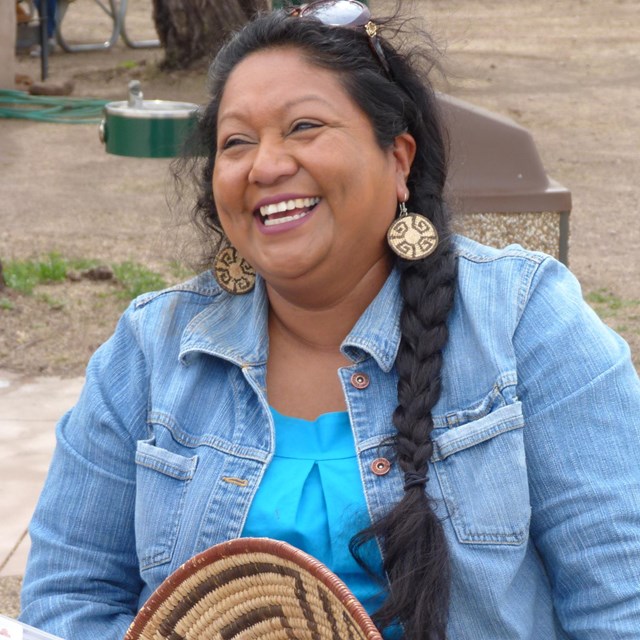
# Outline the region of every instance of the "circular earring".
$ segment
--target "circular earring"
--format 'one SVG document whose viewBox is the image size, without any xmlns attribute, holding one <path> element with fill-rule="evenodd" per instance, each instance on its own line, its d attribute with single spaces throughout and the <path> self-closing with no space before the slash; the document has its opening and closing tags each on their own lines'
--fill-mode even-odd
<svg viewBox="0 0 640 640">
<path fill-rule="evenodd" d="M 421 214 L 408 212 L 405 203 L 399 203 L 400 215 L 390 226 L 387 232 L 387 241 L 389 246 L 398 256 L 407 260 L 417 260 L 425 258 L 434 252 L 438 245 L 438 236 L 436 228 L 430 220 Z"/>
<path fill-rule="evenodd" d="M 234 295 L 248 293 L 254 288 L 256 276 L 254 269 L 247 261 L 242 258 L 233 246 L 227 246 L 217 254 L 213 271 L 216 280 L 221 287 L 226 291 Z"/>
</svg>

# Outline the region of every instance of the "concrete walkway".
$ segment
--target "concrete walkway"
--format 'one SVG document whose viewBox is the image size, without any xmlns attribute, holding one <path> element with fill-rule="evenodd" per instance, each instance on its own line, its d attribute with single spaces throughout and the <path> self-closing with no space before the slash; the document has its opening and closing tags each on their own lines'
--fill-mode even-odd
<svg viewBox="0 0 640 640">
<path fill-rule="evenodd" d="M 84 380 L 80 378 L 62 379 L 53 377 L 41 378 L 27 377 L 0 371 L 0 613 L 15 614 L 14 589 L 9 589 L 11 602 L 6 601 L 2 593 L 20 581 L 16 578 L 24 573 L 29 547 L 27 528 L 45 478 L 55 444 L 55 423 L 76 401 Z"/>
</svg>

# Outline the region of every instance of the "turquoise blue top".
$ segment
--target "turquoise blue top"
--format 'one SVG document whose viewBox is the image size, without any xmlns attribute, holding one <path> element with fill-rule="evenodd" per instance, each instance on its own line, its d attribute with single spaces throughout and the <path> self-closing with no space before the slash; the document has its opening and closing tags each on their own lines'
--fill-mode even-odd
<svg viewBox="0 0 640 640">
<path fill-rule="evenodd" d="M 272 408 L 275 425 L 275 454 L 265 473 L 251 506 L 242 534 L 247 537 L 268 537 L 285 541 L 303 550 L 321 561 L 342 579 L 371 615 L 380 606 L 383 597 L 379 587 L 356 562 L 349 551 L 348 544 L 352 536 L 370 524 L 358 464 L 352 432 L 347 412 L 327 413 L 312 421 L 282 415 Z M 370 558 L 378 569 L 382 566 L 379 550 L 370 544 L 368 551 L 375 553 Z"/>
</svg>

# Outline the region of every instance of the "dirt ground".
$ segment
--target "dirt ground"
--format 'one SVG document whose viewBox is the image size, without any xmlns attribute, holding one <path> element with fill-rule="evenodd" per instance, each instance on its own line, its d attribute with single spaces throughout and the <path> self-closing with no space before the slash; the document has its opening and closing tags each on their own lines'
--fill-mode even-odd
<svg viewBox="0 0 640 640">
<path fill-rule="evenodd" d="M 447 80 L 438 79 L 435 84 L 445 92 L 511 118 L 531 131 L 548 174 L 572 191 L 570 266 L 581 281 L 585 294 L 609 324 L 629 341 L 640 364 L 640 226 L 638 217 L 640 162 L 640 6 L 637 0 L 537 0 L 533 2 L 498 0 L 421 0 L 410 5 L 410 13 L 424 17 L 431 32 L 446 51 Z M 122 158 L 104 153 L 95 125 L 68 125 L 0 119 L 0 260 L 32 258 L 56 251 L 68 259 L 91 259 L 108 264 L 131 259 L 163 274 L 168 282 L 177 277 L 174 260 L 186 262 L 184 244 L 191 236 L 167 205 L 166 195 L 171 192 L 167 160 Z M 42 286 L 30 297 L 7 290 L 0 291 L 0 368 L 29 373 L 81 375 L 91 352 L 111 333 L 124 304 L 115 294 L 116 284 L 85 282 Z M 145 97 L 203 103 L 205 96 L 205 70 L 167 75 L 157 71 L 161 53 L 158 49 L 129 49 L 121 41 L 110 51 L 67 54 L 57 51 L 50 59 L 50 80 L 58 82 L 73 80 L 75 96 L 123 100 L 130 78 L 141 78 Z M 108 25 L 89 1 L 73 3 L 63 24 L 68 41 L 108 36 Z M 126 28 L 133 39 L 154 37 L 149 0 L 130 0 Z M 39 79 L 38 61 L 23 55 L 18 58 L 17 72 Z M 373 12 L 384 12 L 388 4 L 371 0 Z"/>
</svg>

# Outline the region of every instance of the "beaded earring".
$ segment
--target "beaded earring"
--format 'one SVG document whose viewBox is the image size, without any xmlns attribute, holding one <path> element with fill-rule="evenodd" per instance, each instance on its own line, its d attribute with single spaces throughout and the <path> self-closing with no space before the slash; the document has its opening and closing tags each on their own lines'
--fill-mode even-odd
<svg viewBox="0 0 640 640">
<path fill-rule="evenodd" d="M 219 285 L 226 291 L 235 295 L 247 293 L 251 291 L 255 285 L 256 274 L 252 266 L 240 256 L 234 246 L 228 246 L 217 253 L 213 271 L 214 276 Z"/>
<path fill-rule="evenodd" d="M 425 258 L 435 251 L 438 245 L 438 236 L 436 228 L 430 220 L 421 214 L 408 212 L 404 201 L 399 203 L 400 211 L 399 215 L 390 226 L 387 232 L 387 241 L 389 246 L 398 256 L 407 260 L 417 260 Z"/>
</svg>

